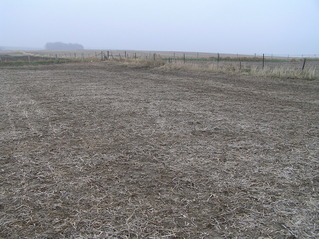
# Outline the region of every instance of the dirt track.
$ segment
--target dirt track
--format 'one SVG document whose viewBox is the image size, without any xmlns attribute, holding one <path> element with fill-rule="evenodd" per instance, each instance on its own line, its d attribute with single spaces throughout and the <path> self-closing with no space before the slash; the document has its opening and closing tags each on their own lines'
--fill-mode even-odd
<svg viewBox="0 0 319 239">
<path fill-rule="evenodd" d="M 103 63 L 11 68 L 0 68 L 0 151 L 1 167 L 0 238 L 260 238 L 319 238 L 319 82 L 288 79 L 258 79 L 251 77 L 212 73 L 166 72 L 162 70 L 135 69 Z"/>
</svg>

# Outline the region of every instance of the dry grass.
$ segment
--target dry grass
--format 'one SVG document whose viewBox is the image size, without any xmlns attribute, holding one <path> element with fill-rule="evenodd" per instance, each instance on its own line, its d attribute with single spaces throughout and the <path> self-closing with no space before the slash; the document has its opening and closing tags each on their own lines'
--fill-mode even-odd
<svg viewBox="0 0 319 239">
<path fill-rule="evenodd" d="M 271 67 L 266 67 L 263 69 L 260 67 L 252 66 L 248 66 L 250 67 L 244 66 L 240 67 L 238 62 L 234 63 L 229 62 L 225 63 L 184 63 L 180 61 L 178 62 L 174 62 L 169 64 L 165 64 L 162 68 L 166 70 L 182 70 L 199 72 L 202 71 L 209 72 L 241 74 L 255 76 L 270 77 L 287 78 L 312 80 L 319 79 L 319 73 L 314 67 L 308 68 L 303 71 L 294 67 L 287 67 L 283 66 Z"/>
<path fill-rule="evenodd" d="M 252 75 L 259 76 L 268 77 L 266 76 L 273 77 L 286 78 L 299 79 L 312 80 L 319 79 L 319 72 L 316 71 L 315 68 L 308 68 L 304 70 L 296 69 L 291 67 L 287 67 L 277 66 L 279 67 L 272 68 L 266 67 L 263 69 L 253 67 L 249 73 Z"/>
<path fill-rule="evenodd" d="M 117 58 L 111 59 L 113 58 L 109 59 L 113 62 L 119 63 L 121 65 L 130 67 L 141 68 L 151 68 L 160 67 L 165 65 L 165 61 L 164 61 L 160 59 L 153 60 L 142 58 L 125 58 Z"/>
<path fill-rule="evenodd" d="M 238 62 L 222 62 L 218 63 L 196 62 L 192 62 L 174 61 L 169 63 L 161 60 L 155 60 L 145 59 L 139 58 L 141 59 L 125 59 L 119 60 L 123 65 L 134 67 L 158 67 L 163 70 L 171 70 L 173 71 L 178 70 L 196 72 L 206 72 L 227 73 L 249 75 L 253 76 L 270 77 L 300 79 L 310 80 L 314 80 L 319 79 L 319 71 L 314 67 L 307 68 L 303 71 L 300 69 L 296 69 L 296 67 L 287 66 L 283 66 L 278 63 L 277 66 L 267 67 L 263 69 L 259 66 L 259 67 L 251 65 L 247 66 L 244 62 L 241 67 Z M 114 60 L 118 62 L 118 60 Z"/>
<path fill-rule="evenodd" d="M 125 67 L 107 62 L 28 67 L 2 68 L 0 72 L 0 135 L 1 180 L 0 205 L 0 237 L 5 238 L 264 238 L 318 238 L 319 180 L 319 170 L 318 166 L 319 148 L 319 86 L 318 81 L 270 78 L 263 79 L 244 75 L 224 74 L 205 72 L 151 70 L 146 67 Z"/>
</svg>

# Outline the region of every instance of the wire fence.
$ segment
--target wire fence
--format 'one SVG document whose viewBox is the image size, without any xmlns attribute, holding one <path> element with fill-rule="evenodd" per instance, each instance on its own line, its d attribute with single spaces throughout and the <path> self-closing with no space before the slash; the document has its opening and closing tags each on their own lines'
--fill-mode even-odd
<svg viewBox="0 0 319 239">
<path fill-rule="evenodd" d="M 205 65 L 212 64 L 233 67 L 240 69 L 255 68 L 261 69 L 266 68 L 277 68 L 279 67 L 300 70 L 311 69 L 319 73 L 319 54 L 305 55 L 291 55 L 259 54 L 250 55 L 232 54 L 210 53 L 182 52 L 151 52 L 143 51 L 105 50 L 101 51 L 93 50 L 84 50 L 80 51 L 36 51 L 11 54 L 0 52 L 0 65 L 4 65 L 7 63 L 13 62 L 30 63 L 28 64 L 43 62 L 55 62 L 57 63 L 73 61 L 99 61 L 118 60 L 133 59 L 140 60 L 157 61 L 159 60 L 169 64 L 174 63 L 189 63 L 201 65 Z"/>
<path fill-rule="evenodd" d="M 172 52 L 144 52 L 122 51 L 102 51 L 96 54 L 102 61 L 111 60 L 131 59 L 158 60 L 164 61 L 169 64 L 172 63 L 190 63 L 204 65 L 213 64 L 234 67 L 241 69 L 250 68 L 256 68 L 261 69 L 266 68 L 270 69 L 279 67 L 300 70 L 311 69 L 319 72 L 319 54 L 307 55 L 293 56 L 289 55 L 285 56 L 270 54 L 263 54 L 259 55 L 255 54 L 253 56 L 249 55 L 231 54 L 209 53 L 194 53 Z"/>
<path fill-rule="evenodd" d="M 151 61 L 161 60 L 168 64 L 177 63 L 188 63 L 200 65 L 218 65 L 226 67 L 231 67 L 239 69 L 247 69 L 251 68 L 260 69 L 266 69 L 284 68 L 304 71 L 302 70 L 310 69 L 319 73 L 319 54 L 294 56 L 288 55 L 286 56 L 270 54 L 252 55 L 228 54 L 212 53 L 201 53 L 167 52 L 145 52 L 123 51 L 103 51 L 96 53 L 96 57 L 103 61 L 111 60 L 132 59 L 139 59 Z"/>
</svg>

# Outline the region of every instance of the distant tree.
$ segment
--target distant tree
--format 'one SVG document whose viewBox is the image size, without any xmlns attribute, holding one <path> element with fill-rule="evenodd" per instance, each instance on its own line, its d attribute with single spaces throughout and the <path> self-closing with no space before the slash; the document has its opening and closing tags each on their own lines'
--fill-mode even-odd
<svg viewBox="0 0 319 239">
<path fill-rule="evenodd" d="M 85 48 L 81 45 L 76 43 L 65 43 L 59 42 L 56 42 L 52 43 L 46 43 L 45 48 L 47 50 L 82 50 Z"/>
</svg>

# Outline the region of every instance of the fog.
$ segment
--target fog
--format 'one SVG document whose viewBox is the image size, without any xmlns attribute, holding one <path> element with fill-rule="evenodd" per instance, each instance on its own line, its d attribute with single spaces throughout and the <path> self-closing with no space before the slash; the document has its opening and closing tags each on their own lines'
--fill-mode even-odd
<svg viewBox="0 0 319 239">
<path fill-rule="evenodd" d="M 118 0 L 11 0 L 0 0 L 0 46 L 13 47 L 43 48 L 47 42 L 81 43 L 86 49 L 108 49 L 162 51 L 178 51 L 211 52 L 249 54 L 264 54 L 284 55 L 319 54 L 319 0 L 267 0 L 261 1 L 249 0 Z"/>
</svg>

